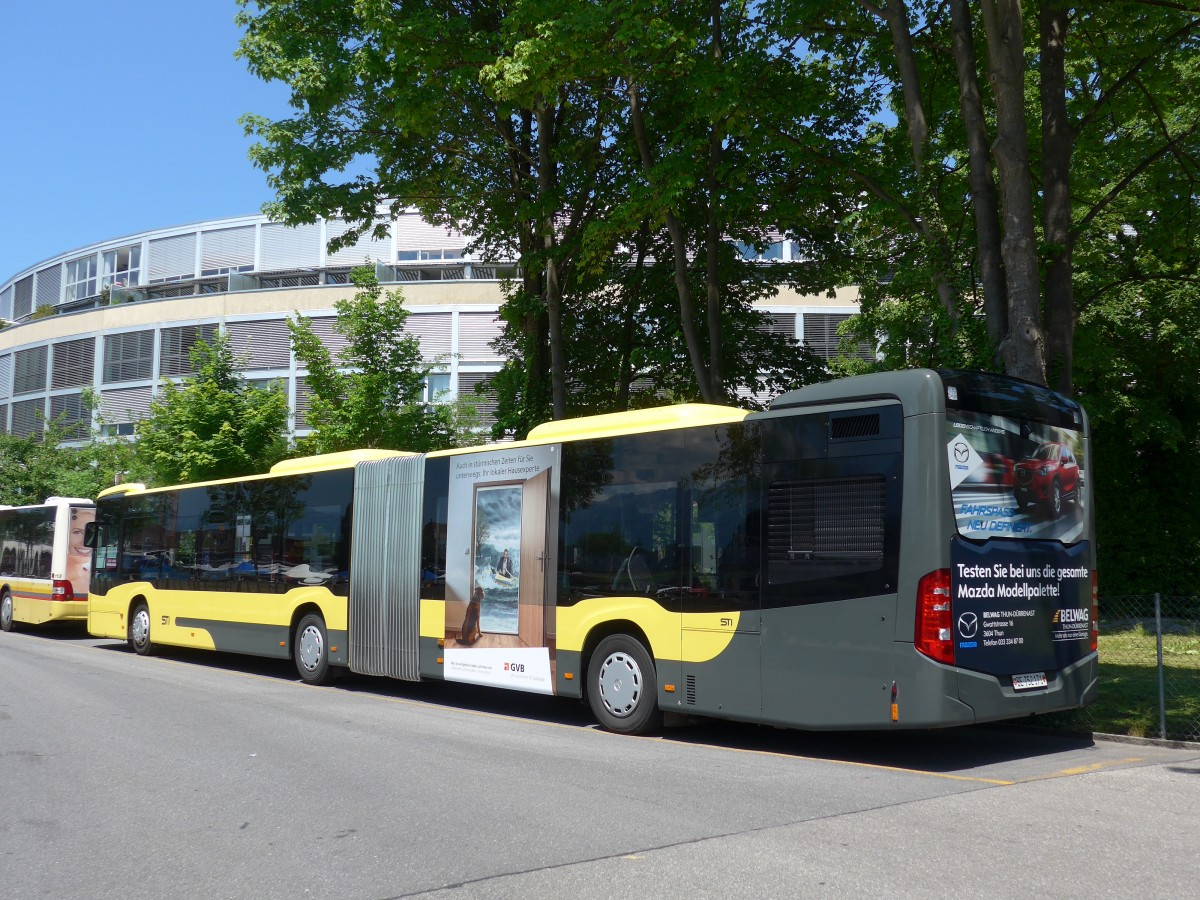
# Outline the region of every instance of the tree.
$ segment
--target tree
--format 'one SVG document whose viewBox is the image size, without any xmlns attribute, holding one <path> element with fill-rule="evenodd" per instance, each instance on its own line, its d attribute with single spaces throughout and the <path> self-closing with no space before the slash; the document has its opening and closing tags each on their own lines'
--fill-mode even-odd
<svg viewBox="0 0 1200 900">
<path fill-rule="evenodd" d="M 726 261 L 730 240 L 761 246 L 772 241 L 782 207 L 791 223 L 829 222 L 826 200 L 805 204 L 813 193 L 795 190 L 805 180 L 783 172 L 778 144 L 748 113 L 764 79 L 780 80 L 792 72 L 741 5 L 691 3 L 679 11 L 659 2 L 587 4 L 567 8 L 537 0 L 496 0 L 468 5 L 446 3 L 341 4 L 277 0 L 240 13 L 246 32 L 239 51 L 258 75 L 288 84 L 296 114 L 280 122 L 246 116 L 247 130 L 260 139 L 252 155 L 278 193 L 269 213 L 293 224 L 336 213 L 362 229 L 376 227 L 380 210 L 414 206 L 427 218 L 472 236 L 472 250 L 485 258 L 518 258 L 520 272 L 501 311 L 511 363 L 496 380 L 502 426 L 519 437 L 543 419 L 581 411 L 570 385 L 581 359 L 571 356 L 574 346 L 586 346 L 586 362 L 616 359 L 609 347 L 628 346 L 627 331 L 592 333 L 586 345 L 576 345 L 568 333 L 593 302 L 623 278 L 611 263 L 648 235 L 675 265 L 670 290 L 679 303 L 667 332 L 681 334 L 693 385 L 684 394 L 725 402 L 738 392 L 724 370 L 746 350 L 721 329 L 736 300 L 727 300 L 728 278 L 745 273 Z M 812 87 L 798 91 L 795 78 L 771 89 L 843 110 Z M 608 319 L 619 329 L 647 327 L 627 312 Z M 832 287 L 838 274 L 826 265 L 820 284 Z"/>
<path fill-rule="evenodd" d="M 0 471 L 4 476 L 0 481 L 0 503 L 11 505 L 39 504 L 51 496 L 93 498 L 102 490 L 125 478 L 136 465 L 136 453 L 130 443 L 121 438 L 104 436 L 101 426 L 89 429 L 82 423 L 68 423 L 65 415 L 46 421 L 44 431 L 24 437 L 0 433 Z M 98 404 L 97 397 L 86 391 L 83 400 L 84 421 L 90 421 Z"/>
<path fill-rule="evenodd" d="M 604 206 L 596 202 L 610 180 L 598 173 L 603 161 L 603 113 L 584 92 L 567 88 L 517 100 L 498 99 L 481 81 L 480 71 L 504 52 L 511 3 L 485 1 L 465 6 L 447 1 L 370 4 L 277 1 L 255 3 L 258 12 L 238 14 L 246 33 L 238 51 L 258 76 L 290 85 L 295 116 L 281 121 L 245 116 L 247 131 L 261 138 L 251 154 L 279 194 L 270 214 L 290 223 L 312 221 L 316 216 L 338 214 L 356 226 L 343 240 L 376 226 L 380 209 L 418 208 L 430 222 L 450 224 L 472 237 L 473 249 L 485 258 L 520 258 L 520 281 L 510 285 L 512 303 L 504 316 L 532 364 L 525 370 L 521 396 L 530 407 L 528 428 L 548 414 L 563 416 L 566 402 L 566 364 L 557 335 L 562 315 L 562 285 L 569 277 L 581 220 Z M 575 184 L 571 200 L 563 200 L 566 183 Z"/>
<path fill-rule="evenodd" d="M 1194 103 L 1195 59 L 1200 16 L 1180 5 L 1134 0 L 1073 8 L 1057 0 L 1022 5 L 1011 0 L 984 0 L 975 10 L 966 0 L 861 2 L 832 18 L 826 3 L 771 4 L 781 30 L 827 64 L 831 85 L 860 85 L 869 120 L 858 143 L 803 148 L 805 157 L 824 154 L 840 163 L 865 192 L 857 220 L 861 263 L 857 280 L 865 287 L 863 331 L 880 331 L 897 318 L 887 305 L 916 303 L 909 317 L 933 321 L 932 339 L 918 345 L 916 359 L 938 357 L 950 364 L 998 359 L 1007 372 L 1072 392 L 1074 334 L 1078 313 L 1073 291 L 1076 254 L 1087 241 L 1105 237 L 1095 229 L 1143 176 L 1192 178 L 1198 122 Z M 987 325 L 987 346 L 958 328 L 982 313 Z M 923 285 L 944 307 L 937 313 L 914 292 Z M 879 286 L 903 268 L 911 275 L 894 285 Z M 906 354 L 914 345 L 906 337 L 901 342 Z M 889 363 L 901 356 L 894 346 Z"/>
<path fill-rule="evenodd" d="M 297 442 L 302 453 L 323 453 L 362 448 L 381 448 L 424 452 L 465 444 L 480 426 L 474 407 L 465 397 L 454 403 L 425 403 L 425 387 L 434 366 L 423 360 L 418 339 L 402 329 L 408 316 L 400 291 L 382 292 L 372 270 L 365 268 L 353 271 L 352 280 L 359 289 L 353 299 L 336 302 L 337 319 L 334 328 L 348 340 L 336 359 L 312 329 L 311 321 L 298 314 L 289 324 L 296 361 L 308 369 L 306 380 L 311 396 L 307 419 L 314 432 Z"/>
<path fill-rule="evenodd" d="M 227 478 L 260 473 L 288 455 L 287 436 L 288 402 L 279 382 L 260 388 L 250 384 L 237 370 L 237 362 L 223 332 L 210 344 L 199 340 L 189 354 L 196 374 L 177 384 L 164 379 L 161 392 L 151 403 L 149 416 L 136 424 L 138 458 L 148 481 L 158 485 Z"/>
</svg>

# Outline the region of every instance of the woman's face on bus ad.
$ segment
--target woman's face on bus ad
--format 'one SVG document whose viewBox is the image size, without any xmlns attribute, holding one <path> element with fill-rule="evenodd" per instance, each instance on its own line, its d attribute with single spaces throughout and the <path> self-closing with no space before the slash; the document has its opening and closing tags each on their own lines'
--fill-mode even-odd
<svg viewBox="0 0 1200 900">
<path fill-rule="evenodd" d="M 95 512 L 91 509 L 72 509 L 68 550 L 66 575 L 78 593 L 85 593 L 89 582 L 91 559 L 91 549 L 84 545 L 84 533 L 86 525 L 94 520 Z"/>
</svg>

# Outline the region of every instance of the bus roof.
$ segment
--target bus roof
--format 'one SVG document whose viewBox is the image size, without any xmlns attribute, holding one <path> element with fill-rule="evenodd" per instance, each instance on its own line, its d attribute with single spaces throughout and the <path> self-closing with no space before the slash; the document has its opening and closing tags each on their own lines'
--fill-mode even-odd
<svg viewBox="0 0 1200 900">
<path fill-rule="evenodd" d="M 157 488 L 148 488 L 144 483 L 136 482 L 119 484 L 101 491 L 97 499 L 110 497 L 154 492 L 182 487 L 196 487 L 267 479 L 283 475 L 306 474 L 354 467 L 357 463 L 382 459 L 418 455 L 399 451 L 376 449 L 360 449 L 284 460 L 276 464 L 266 473 L 200 482 L 191 482 L 180 485 L 170 485 Z"/>
<path fill-rule="evenodd" d="M 744 420 L 750 412 L 744 409 L 711 404 L 688 403 L 546 422 L 532 429 L 527 439 L 531 442 L 549 442 L 577 440 L 631 433 L 652 432 L 692 426 L 726 424 Z"/>
<path fill-rule="evenodd" d="M 26 504 L 18 505 L 0 504 L 0 510 L 19 509 L 29 509 L 50 506 L 61 506 L 65 505 L 82 506 L 93 506 L 95 502 L 90 499 L 70 497 L 51 496 L 47 498 L 41 503 Z"/>
<path fill-rule="evenodd" d="M 928 369 L 913 369 L 900 371 L 875 373 L 838 379 L 805 386 L 782 394 L 770 403 L 772 411 L 810 405 L 891 398 L 901 401 L 906 415 L 937 411 L 944 408 L 942 396 L 942 379 L 938 372 Z"/>
</svg>

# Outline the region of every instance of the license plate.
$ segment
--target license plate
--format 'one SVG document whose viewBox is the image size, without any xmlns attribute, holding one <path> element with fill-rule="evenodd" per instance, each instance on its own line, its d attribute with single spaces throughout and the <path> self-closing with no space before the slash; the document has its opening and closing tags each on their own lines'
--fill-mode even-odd
<svg viewBox="0 0 1200 900">
<path fill-rule="evenodd" d="M 1048 683 L 1044 673 L 1033 673 L 1029 674 L 1012 675 L 1013 688 L 1018 691 L 1046 687 Z"/>
</svg>

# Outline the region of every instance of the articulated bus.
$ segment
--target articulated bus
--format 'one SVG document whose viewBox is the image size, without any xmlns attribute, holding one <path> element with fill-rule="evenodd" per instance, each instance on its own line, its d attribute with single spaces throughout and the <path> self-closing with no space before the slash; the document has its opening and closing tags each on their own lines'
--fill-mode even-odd
<svg viewBox="0 0 1200 900">
<path fill-rule="evenodd" d="M 418 455 L 375 451 L 286 461 L 264 476 L 162 489 L 121 486 L 98 498 L 89 629 L 95 636 L 123 638 L 140 654 L 159 644 L 293 658 L 302 681 L 322 685 L 344 670 L 408 680 L 441 679 L 585 699 L 604 728 L 628 734 L 657 729 L 664 713 L 718 717 L 811 730 L 950 726 L 1076 708 L 1093 700 L 1097 678 L 1094 539 L 1087 420 L 1080 405 L 1040 386 L 993 374 L 917 370 L 830 381 L 782 394 L 766 412 L 693 404 L 546 423 L 518 442 Z"/>
<path fill-rule="evenodd" d="M 50 497 L 43 504 L 17 507 L 0 506 L 0 630 L 11 632 L 19 623 L 38 624 L 61 620 L 86 621 L 92 550 L 85 545 L 85 531 L 96 515 L 91 499 Z"/>
</svg>

